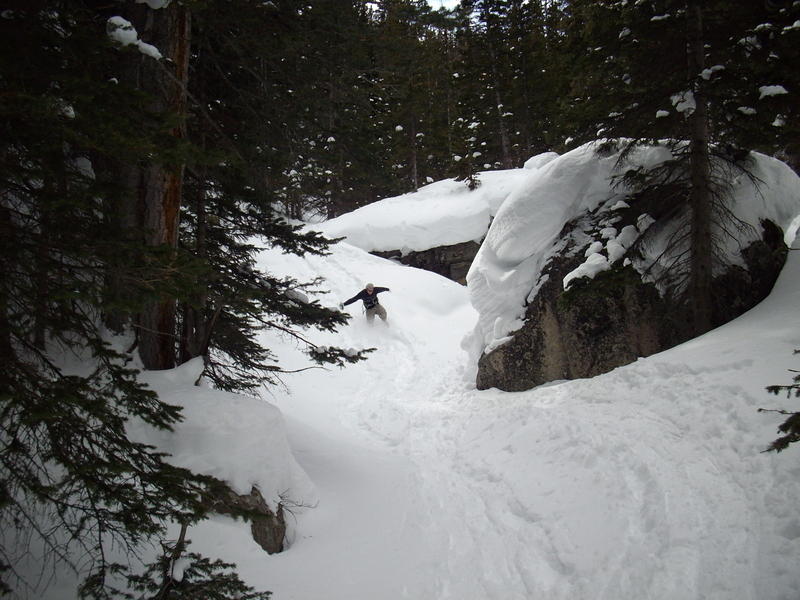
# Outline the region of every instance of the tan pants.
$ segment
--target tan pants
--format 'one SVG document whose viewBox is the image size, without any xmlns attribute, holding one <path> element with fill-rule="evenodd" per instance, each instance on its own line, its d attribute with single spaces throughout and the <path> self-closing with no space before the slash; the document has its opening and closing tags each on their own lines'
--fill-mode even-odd
<svg viewBox="0 0 800 600">
<path fill-rule="evenodd" d="M 366 317 L 369 324 L 372 324 L 376 315 L 378 315 L 385 323 L 387 320 L 387 313 L 385 309 L 380 304 L 376 304 L 375 306 L 371 308 L 366 310 Z"/>
</svg>

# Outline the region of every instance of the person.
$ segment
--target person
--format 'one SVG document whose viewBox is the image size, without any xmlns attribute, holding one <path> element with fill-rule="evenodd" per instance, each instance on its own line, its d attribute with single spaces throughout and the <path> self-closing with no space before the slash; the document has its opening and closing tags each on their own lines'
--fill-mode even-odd
<svg viewBox="0 0 800 600">
<path fill-rule="evenodd" d="M 358 300 L 362 300 L 366 314 L 367 321 L 371 326 L 376 315 L 387 325 L 387 312 L 384 307 L 380 304 L 378 297 L 379 293 L 391 291 L 385 287 L 376 287 L 371 283 L 367 283 L 364 288 L 356 295 L 340 304 L 340 309 Z"/>
</svg>

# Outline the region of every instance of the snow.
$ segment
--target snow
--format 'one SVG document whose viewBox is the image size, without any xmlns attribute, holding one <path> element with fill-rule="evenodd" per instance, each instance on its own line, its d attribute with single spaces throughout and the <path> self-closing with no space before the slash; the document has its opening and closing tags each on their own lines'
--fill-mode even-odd
<svg viewBox="0 0 800 600">
<path fill-rule="evenodd" d="M 313 370 L 286 377 L 287 388 L 269 388 L 258 400 L 194 386 L 200 365 L 196 360 L 175 370 L 147 374 L 147 380 L 166 400 L 184 406 L 186 418 L 172 437 L 133 424 L 131 431 L 173 454 L 174 462 L 227 478 L 239 491 L 258 484 L 273 502 L 280 496 L 289 511 L 287 550 L 268 556 L 251 540 L 248 524 L 219 515 L 189 530 L 193 550 L 234 562 L 248 584 L 273 591 L 275 600 L 457 599 L 462 600 L 639 600 L 779 600 L 800 597 L 800 483 L 795 446 L 778 456 L 761 452 L 775 436 L 779 415 L 757 413 L 758 406 L 794 408 L 786 399 L 766 395 L 765 386 L 790 383 L 800 339 L 800 253 L 793 251 L 770 297 L 740 318 L 685 344 L 591 379 L 553 382 L 526 392 L 476 391 L 474 383 L 475 356 L 461 348 L 489 310 L 505 324 L 536 282 L 539 267 L 556 245 L 564 221 L 586 208 L 617 205 L 606 184 L 616 157 L 597 158 L 588 145 L 529 169 L 482 174 L 482 186 L 472 193 L 454 181 L 439 182 L 407 196 L 386 200 L 324 224 L 348 235 L 348 241 L 333 245 L 330 256 L 301 258 L 272 250 L 263 252 L 258 263 L 275 274 L 305 279 L 323 276 L 331 293 L 313 296 L 329 307 L 355 294 L 367 280 L 392 289 L 381 296 L 391 324 L 368 326 L 358 305 L 348 306 L 353 321 L 337 333 L 309 331 L 304 336 L 322 346 L 377 347 L 369 360 L 343 369 Z M 470 276 L 470 289 L 432 274 L 368 254 L 379 237 L 375 227 L 397 247 L 436 246 L 455 238 L 453 224 L 473 226 L 469 211 L 495 217 Z M 791 241 L 800 226 L 798 177 L 777 160 L 758 157 L 756 176 L 770 184 L 770 197 L 742 193 L 734 210 L 746 218 L 768 214 L 785 227 Z M 287 370 L 307 364 L 292 340 L 271 333 L 261 337 Z M 612 242 L 624 245 L 639 233 L 626 227 L 608 240 L 586 240 L 596 257 Z M 635 156 L 644 165 L 665 158 L 663 149 L 647 149 Z M 63 598 L 63 592 L 52 587 L 50 598 Z"/>
<path fill-rule="evenodd" d="M 152 444 L 171 455 L 171 464 L 226 480 L 238 494 L 249 494 L 253 486 L 258 487 L 268 504 L 275 508 L 284 496 L 305 504 L 313 504 L 317 499 L 313 485 L 305 473 L 295 462 L 286 438 L 282 414 L 275 406 L 261 400 L 193 385 L 203 370 L 202 358 L 197 358 L 173 370 L 145 372 L 142 378 L 165 402 L 182 407 L 184 420 L 175 426 L 175 434 L 155 429 L 141 422 L 133 422 L 128 431 L 132 439 Z"/>
<path fill-rule="evenodd" d="M 671 98 L 674 108 L 679 112 L 683 113 L 690 114 L 696 109 L 696 103 L 693 92 L 689 91 L 685 91 L 673 95 Z"/>
<path fill-rule="evenodd" d="M 341 243 L 328 258 L 297 259 L 267 252 L 262 262 L 283 273 L 327 276 L 334 300 L 352 295 L 368 277 L 392 288 L 384 297 L 392 325 L 368 327 L 356 309 L 353 323 L 338 335 L 318 334 L 321 342 L 379 348 L 368 362 L 341 370 L 313 372 L 291 381 L 292 395 L 275 392 L 272 400 L 284 412 L 294 455 L 318 487 L 319 505 L 294 509 L 290 547 L 283 553 L 267 557 L 251 543 L 244 526 L 219 517 L 190 533 L 198 549 L 234 558 L 247 582 L 272 590 L 276 598 L 350 600 L 433 598 L 527 600 L 531 598 L 706 599 L 776 600 L 800 595 L 800 579 L 794 567 L 800 555 L 800 512 L 794 450 L 779 456 L 760 453 L 775 434 L 776 416 L 757 414 L 757 407 L 782 404 L 764 393 L 765 385 L 789 381 L 793 349 L 800 346 L 800 257 L 794 252 L 771 298 L 738 320 L 687 344 L 593 379 L 554 383 L 525 393 L 479 392 L 465 380 L 467 358 L 458 345 L 475 320 L 466 290 L 434 275 L 379 259 Z M 288 360 L 292 345 L 270 337 L 268 342 Z"/>
<path fill-rule="evenodd" d="M 107 34 L 113 40 L 123 46 L 133 45 L 143 54 L 157 60 L 161 59 L 162 55 L 157 48 L 140 40 L 137 31 L 130 22 L 119 16 L 113 16 L 107 20 Z M 165 6 L 169 2 L 160 2 L 157 0 L 151 0 L 147 3 L 153 8 L 159 8 Z M 150 2 L 154 2 L 159 6 L 152 6 Z"/>
<path fill-rule="evenodd" d="M 383 200 L 366 206 L 321 224 L 315 224 L 314 228 L 332 238 L 346 237 L 348 243 L 367 251 L 386 251 L 390 250 L 421 251 L 440 245 L 452 245 L 482 239 L 486 233 L 491 219 L 508 194 L 530 174 L 555 157 L 555 153 L 547 153 L 536 160 L 528 161 L 526 168 L 495 171 L 485 171 L 478 174 L 481 185 L 471 192 L 465 184 L 451 179 L 432 183 L 421 188 L 417 192 Z"/>
<path fill-rule="evenodd" d="M 716 65 L 705 69 L 701 71 L 700 76 L 705 80 L 710 80 L 711 78 L 716 72 L 725 70 L 725 66 L 721 65 Z"/>
<path fill-rule="evenodd" d="M 576 278 L 585 277 L 594 278 L 598 273 L 610 269 L 612 260 L 611 262 L 606 256 L 596 252 L 590 254 L 584 262 L 577 268 L 565 276 L 563 280 L 563 285 L 564 289 L 568 288 L 571 281 Z"/>
<path fill-rule="evenodd" d="M 640 229 L 628 224 L 618 235 L 616 228 L 606 228 L 600 231 L 600 237 L 607 240 L 605 247 L 607 256 L 600 255 L 599 251 L 603 246 L 602 242 L 596 241 L 591 243 L 589 249 L 585 253 L 586 261 L 565 276 L 563 280 L 564 289 L 569 288 L 569 283 L 575 279 L 582 277 L 594 278 L 598 273 L 610 269 L 638 239 L 645 229 Z"/>
<path fill-rule="evenodd" d="M 512 193 L 500 208 L 467 276 L 472 302 L 480 314 L 475 330 L 466 342 L 473 356 L 494 349 L 521 325 L 526 305 L 540 285 L 539 278 L 544 265 L 563 245 L 558 235 L 568 222 L 603 205 L 615 208 L 626 193 L 623 188 L 611 188 L 610 179 L 617 171 L 618 153 L 597 158 L 593 144 L 586 144 L 554 160 L 535 172 Z M 741 175 L 731 180 L 733 200 L 730 209 L 738 218 L 752 226 L 752 231 L 739 241 L 751 240 L 760 234 L 760 219 L 768 218 L 786 230 L 800 210 L 797 175 L 782 162 L 757 153 L 752 169 L 755 178 L 770 190 L 770 202 L 748 176 Z M 612 262 L 619 257 L 620 247 L 628 248 L 653 220 L 645 215 L 636 228 L 626 228 L 620 233 L 613 227 L 604 227 L 597 235 L 603 241 Z M 639 148 L 629 157 L 630 165 L 652 166 L 670 157 L 669 151 L 662 147 Z M 600 257 L 589 254 L 585 262 L 565 278 L 565 286 L 576 277 L 585 276 L 591 277 L 611 266 Z M 639 272 L 652 267 L 664 248 L 658 241 L 652 241 L 644 260 L 637 265 Z M 725 237 L 722 249 L 730 262 L 739 262 L 739 242 Z M 658 259 L 667 264 L 669 256 Z M 586 239 L 587 245 L 596 240 Z"/>
<path fill-rule="evenodd" d="M 781 85 L 768 85 L 759 87 L 759 92 L 760 94 L 759 99 L 779 95 L 788 94 L 788 91 Z"/>
</svg>

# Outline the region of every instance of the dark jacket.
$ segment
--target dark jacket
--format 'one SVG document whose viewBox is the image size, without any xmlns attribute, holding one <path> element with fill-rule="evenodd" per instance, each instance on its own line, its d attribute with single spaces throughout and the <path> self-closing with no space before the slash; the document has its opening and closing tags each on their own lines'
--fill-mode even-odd
<svg viewBox="0 0 800 600">
<path fill-rule="evenodd" d="M 344 307 L 358 300 L 362 300 L 366 309 L 374 308 L 379 302 L 377 297 L 379 293 L 390 291 L 390 289 L 385 287 L 380 287 L 374 286 L 372 294 L 368 294 L 366 289 L 361 290 L 357 295 L 343 302 Z"/>
</svg>

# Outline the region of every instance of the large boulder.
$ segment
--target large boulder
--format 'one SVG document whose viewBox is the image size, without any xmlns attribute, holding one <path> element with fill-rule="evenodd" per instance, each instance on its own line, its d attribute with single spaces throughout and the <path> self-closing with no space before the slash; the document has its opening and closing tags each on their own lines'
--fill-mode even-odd
<svg viewBox="0 0 800 600">
<path fill-rule="evenodd" d="M 493 387 L 511 391 L 525 390 L 550 381 L 594 376 L 685 341 L 692 335 L 684 293 L 689 267 L 688 231 L 691 216 L 685 179 L 675 169 L 675 154 L 666 146 L 637 147 L 631 150 L 605 143 L 584 145 L 531 172 L 501 205 L 467 276 L 471 300 L 478 313 L 477 325 L 464 343 L 477 368 L 476 385 L 481 389 Z M 800 223 L 800 179 L 785 163 L 753 152 L 742 169 L 723 162 L 715 163 L 715 177 L 727 183 L 716 204 L 713 326 L 723 324 L 752 307 L 769 293 L 785 260 L 786 250 Z M 660 185 L 649 185 L 646 173 L 669 173 Z"/>
<path fill-rule="evenodd" d="M 594 279 L 584 278 L 576 280 L 565 292 L 562 281 L 583 261 L 583 256 L 570 256 L 568 252 L 553 258 L 544 271 L 546 280 L 526 310 L 524 326 L 515 332 L 510 340 L 479 358 L 476 386 L 480 389 L 497 388 L 507 391 L 522 391 L 550 381 L 591 377 L 666 349 L 690 338 L 685 311 L 680 305 L 671 303 L 662 296 L 653 283 L 646 283 L 630 265 L 617 267 L 599 274 Z M 780 229 L 767 220 L 763 225 L 763 237 L 741 251 L 745 266 L 732 266 L 716 278 L 715 285 L 714 325 L 718 326 L 734 318 L 759 302 L 769 293 L 785 261 L 786 249 Z"/>
</svg>

